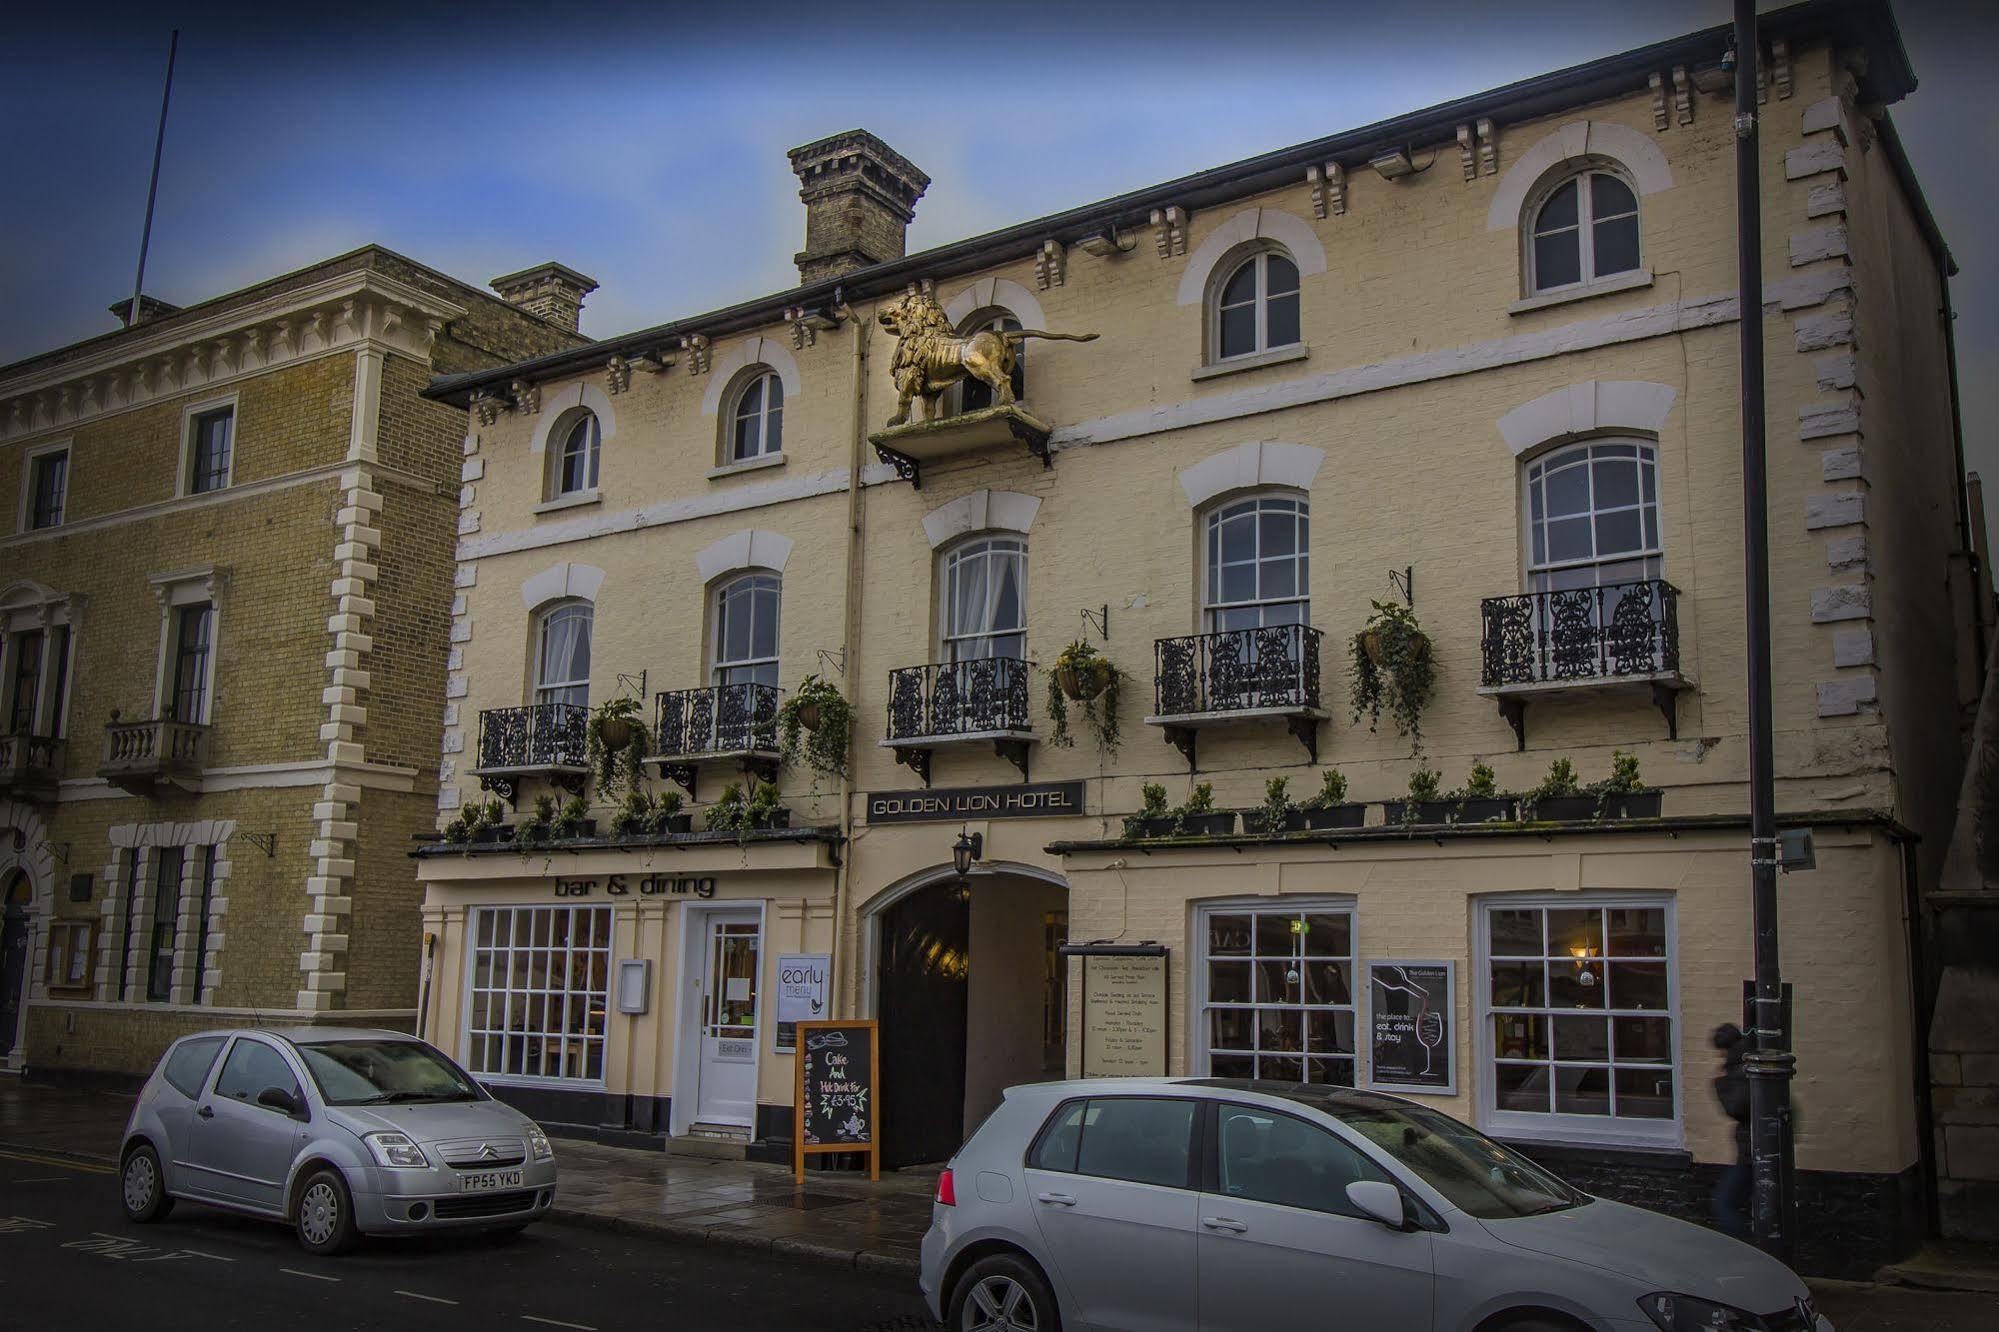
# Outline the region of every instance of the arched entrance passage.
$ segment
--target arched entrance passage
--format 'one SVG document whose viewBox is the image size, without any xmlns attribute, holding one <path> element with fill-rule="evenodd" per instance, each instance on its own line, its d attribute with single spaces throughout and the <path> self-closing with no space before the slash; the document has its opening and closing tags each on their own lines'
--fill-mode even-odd
<svg viewBox="0 0 1999 1332">
<path fill-rule="evenodd" d="M 1066 973 L 1056 951 L 1067 935 L 1068 885 L 1057 875 L 1026 865 L 992 864 L 960 881 L 948 866 L 919 873 L 880 893 L 866 908 L 872 947 L 873 1014 L 881 1023 L 881 1110 L 885 1166 L 945 1161 L 1012 1084 L 1062 1077 L 1066 1036 Z"/>
<path fill-rule="evenodd" d="M 0 1061 L 6 1060 L 16 1045 L 22 1011 L 25 1005 L 30 959 L 32 886 L 24 870 L 15 869 L 0 878 Z"/>
</svg>

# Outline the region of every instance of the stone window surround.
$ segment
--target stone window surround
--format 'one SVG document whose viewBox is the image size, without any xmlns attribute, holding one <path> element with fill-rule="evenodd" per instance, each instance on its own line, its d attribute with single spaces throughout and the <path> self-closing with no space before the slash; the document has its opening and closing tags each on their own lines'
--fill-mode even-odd
<svg viewBox="0 0 1999 1332">
<path fill-rule="evenodd" d="M 236 829 L 235 820 L 197 820 L 185 822 L 115 825 L 106 832 L 112 853 L 102 872 L 106 891 L 100 910 L 93 994 L 99 1002 L 153 1010 L 211 1006 L 220 981 L 220 956 L 225 942 L 223 929 L 231 864 L 226 845 Z M 161 1003 L 143 998 L 144 961 L 150 954 L 153 896 L 154 852 L 165 845 L 182 848 L 183 860 L 170 999 Z M 136 859 L 139 879 L 130 923 L 134 990 L 140 997 L 128 998 L 119 992 L 126 934 L 124 889 Z M 207 927 L 207 958 L 194 958 L 191 951 L 203 932 L 194 914 L 201 897 L 205 847 L 217 848 Z"/>
<path fill-rule="evenodd" d="M 234 484 L 235 464 L 240 455 L 240 391 L 233 390 L 225 394 L 184 404 L 181 412 L 179 457 L 174 492 L 175 499 L 230 489 Z M 191 487 L 195 423 L 197 418 L 225 408 L 230 412 L 230 443 L 227 476 L 222 485 L 203 492 L 195 492 Z"/>
<path fill-rule="evenodd" d="M 601 499 L 601 473 L 605 436 L 604 419 L 586 405 L 578 404 L 553 412 L 548 431 L 537 430 L 537 438 L 541 440 L 545 457 L 543 472 L 542 500 L 533 507 L 532 512 L 538 513 L 596 502 Z M 562 468 L 562 451 L 571 430 L 585 418 L 595 418 L 598 429 L 595 454 L 585 471 L 591 476 L 588 484 L 569 491 L 560 490 L 560 475 Z"/>
<path fill-rule="evenodd" d="M 1544 176 L 1532 189 L 1521 207 L 1521 299 L 1508 306 L 1509 313 L 1556 302 L 1562 297 L 1580 293 L 1595 294 L 1650 284 L 1651 272 L 1647 266 L 1643 233 L 1644 212 L 1636 183 L 1627 169 L 1617 160 L 1599 156 L 1579 162 L 1569 161 Z M 1639 230 L 1639 267 L 1598 277 L 1584 275 L 1578 282 L 1543 288 L 1532 285 L 1532 253 L 1535 228 L 1542 210 L 1557 191 L 1572 181 L 1578 185 L 1577 204 L 1579 256 L 1588 253 L 1593 263 L 1593 238 L 1586 235 L 1595 224 L 1594 200 L 1583 186 L 1592 174 L 1609 175 L 1632 190 Z M 1632 280 L 1643 274 L 1644 281 Z"/>
<path fill-rule="evenodd" d="M 46 531 L 62 527 L 66 524 L 70 507 L 68 491 L 73 487 L 75 475 L 75 457 L 71 437 L 64 436 L 30 446 L 25 452 L 22 460 L 21 495 L 15 531 L 23 533 L 33 530 Z M 41 458 L 58 453 L 69 454 L 63 511 L 57 522 L 44 528 L 32 528 L 33 510 L 36 496 L 34 483 L 35 465 Z"/>
<path fill-rule="evenodd" d="M 1191 374 L 1195 379 L 1297 359 L 1307 347 L 1303 330 L 1304 278 L 1328 271 L 1327 255 L 1312 226 L 1301 218 L 1278 208 L 1259 206 L 1238 211 L 1209 234 L 1190 256 L 1176 292 L 1176 305 L 1201 307 L 1201 361 Z M 1281 253 L 1297 267 L 1300 277 L 1301 339 L 1295 344 L 1223 360 L 1218 354 L 1219 336 L 1218 301 L 1221 287 L 1246 258 L 1261 252 Z"/>
<path fill-rule="evenodd" d="M 161 718 L 171 685 L 173 657 L 178 647 L 176 640 L 176 612 L 182 608 L 206 604 L 211 608 L 210 639 L 204 684 L 205 713 L 197 724 L 210 724 L 217 702 L 214 689 L 216 672 L 221 653 L 222 595 L 227 583 L 228 569 L 211 566 L 148 578 L 162 612 L 152 716 Z"/>
<path fill-rule="evenodd" d="M 69 594 L 56 592 L 30 580 L 19 580 L 0 592 L 0 680 L 10 692 L 14 668 L 15 634 L 39 629 L 44 636 L 40 676 L 37 686 L 36 733 L 61 737 L 68 733 L 68 715 L 74 694 L 74 661 L 77 651 L 75 604 Z M 51 717 L 53 675 L 56 664 L 50 649 L 54 628 L 71 628 L 67 650 L 70 662 L 61 715 Z"/>
<path fill-rule="evenodd" d="M 1545 134 L 1517 158 L 1500 178 L 1488 207 L 1487 232 L 1514 229 L 1518 238 L 1517 266 L 1520 301 L 1509 307 L 1510 314 L 1650 284 L 1650 271 L 1641 267 L 1637 274 L 1618 274 L 1615 278 L 1539 294 L 1528 287 L 1531 229 L 1527 224 L 1546 195 L 1567 178 L 1590 167 L 1615 167 L 1640 199 L 1641 256 L 1644 197 L 1674 186 L 1673 174 L 1662 150 L 1641 131 L 1612 122 L 1584 120 L 1567 123 Z"/>
</svg>

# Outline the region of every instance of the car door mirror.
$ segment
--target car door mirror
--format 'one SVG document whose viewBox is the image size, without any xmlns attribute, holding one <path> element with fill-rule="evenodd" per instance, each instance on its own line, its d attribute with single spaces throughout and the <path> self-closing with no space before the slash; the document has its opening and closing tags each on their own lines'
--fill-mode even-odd
<svg viewBox="0 0 1999 1332">
<path fill-rule="evenodd" d="M 304 1108 L 299 1098 L 289 1090 L 276 1086 L 270 1086 L 263 1089 L 256 1098 L 256 1105 L 276 1110 L 296 1118 L 302 1115 Z"/>
<path fill-rule="evenodd" d="M 1346 1187 L 1347 1200 L 1363 1215 L 1393 1229 L 1405 1231 L 1413 1228 L 1404 1196 L 1394 1185 L 1379 1181 L 1363 1180 L 1349 1183 Z"/>
</svg>

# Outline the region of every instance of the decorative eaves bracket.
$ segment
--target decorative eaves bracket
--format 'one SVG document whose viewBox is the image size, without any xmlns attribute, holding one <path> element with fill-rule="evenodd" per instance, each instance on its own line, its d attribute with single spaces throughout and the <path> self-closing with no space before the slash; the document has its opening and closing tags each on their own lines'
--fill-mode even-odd
<svg viewBox="0 0 1999 1332">
<path fill-rule="evenodd" d="M 830 331 L 838 328 L 842 318 L 837 309 L 829 307 L 821 308 L 796 307 L 785 309 L 783 318 L 790 325 L 794 350 L 815 345 L 818 331 Z"/>
</svg>

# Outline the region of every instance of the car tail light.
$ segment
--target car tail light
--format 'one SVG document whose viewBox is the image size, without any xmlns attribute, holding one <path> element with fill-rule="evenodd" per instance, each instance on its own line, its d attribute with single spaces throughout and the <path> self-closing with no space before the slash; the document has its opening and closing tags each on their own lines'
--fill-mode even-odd
<svg viewBox="0 0 1999 1332">
<path fill-rule="evenodd" d="M 936 1204 L 947 1206 L 955 1206 L 955 1191 L 953 1173 L 951 1169 L 947 1168 L 940 1173 L 935 1199 Z"/>
</svg>

